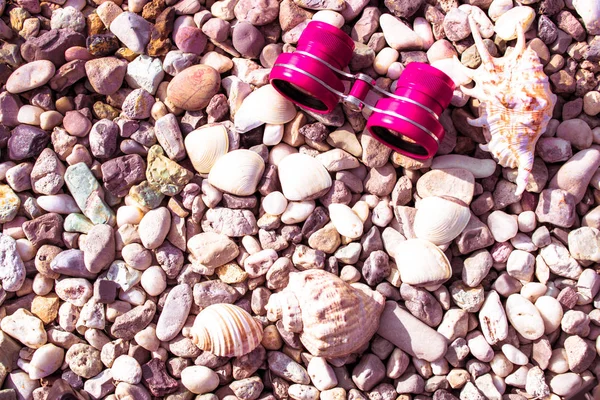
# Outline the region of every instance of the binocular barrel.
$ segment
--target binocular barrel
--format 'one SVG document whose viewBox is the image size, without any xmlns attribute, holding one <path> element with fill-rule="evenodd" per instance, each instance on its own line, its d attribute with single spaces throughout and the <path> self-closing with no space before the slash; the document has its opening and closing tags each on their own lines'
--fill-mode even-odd
<svg viewBox="0 0 600 400">
<path fill-rule="evenodd" d="M 451 78 L 439 70 L 426 64 L 414 62 L 408 64 L 398 80 L 396 89 L 393 94 L 377 87 L 374 80 L 368 75 L 360 73 L 355 75 L 342 71 L 350 62 L 354 48 L 354 42 L 341 30 L 324 22 L 312 21 L 307 26 L 299 39 L 296 52 L 280 54 L 271 71 L 270 80 L 273 87 L 282 95 L 299 106 L 314 112 L 324 114 L 332 111 L 340 101 L 355 111 L 359 111 L 366 108 L 372 111 L 366 127 L 373 137 L 396 151 L 414 158 L 423 159 L 431 157 L 435 154 L 444 135 L 444 130 L 439 121 L 439 116 L 450 103 L 455 86 Z M 374 106 L 364 101 L 371 90 L 383 96 Z M 352 85 L 346 94 L 343 81 L 351 81 Z"/>
</svg>

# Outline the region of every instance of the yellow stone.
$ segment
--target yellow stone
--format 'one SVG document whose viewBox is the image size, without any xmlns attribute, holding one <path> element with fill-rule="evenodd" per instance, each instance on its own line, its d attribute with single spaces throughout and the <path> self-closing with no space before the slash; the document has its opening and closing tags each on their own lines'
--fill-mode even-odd
<svg viewBox="0 0 600 400">
<path fill-rule="evenodd" d="M 8 185 L 0 185 L 0 223 L 5 223 L 13 220 L 17 213 L 19 209 L 21 202 L 18 196 L 14 192 Z"/>
<path fill-rule="evenodd" d="M 247 273 L 240 267 L 235 263 L 231 262 L 217 268 L 215 271 L 217 275 L 221 281 L 228 284 L 239 283 L 244 282 L 247 278 Z"/>
<path fill-rule="evenodd" d="M 263 333 L 263 337 L 261 343 L 267 350 L 279 350 L 283 344 L 282 338 L 277 329 L 275 325 L 269 325 L 264 329 Z"/>
<path fill-rule="evenodd" d="M 34 315 L 41 319 L 44 324 L 48 324 L 56 319 L 60 305 L 60 301 L 57 295 L 53 293 L 43 296 L 37 296 L 32 300 L 31 310 Z"/>
</svg>

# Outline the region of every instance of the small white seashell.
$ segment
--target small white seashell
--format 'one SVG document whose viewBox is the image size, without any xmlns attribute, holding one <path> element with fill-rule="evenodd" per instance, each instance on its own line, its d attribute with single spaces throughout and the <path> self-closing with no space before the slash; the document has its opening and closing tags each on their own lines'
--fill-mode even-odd
<svg viewBox="0 0 600 400">
<path fill-rule="evenodd" d="M 244 133 L 266 123 L 273 124 L 284 124 L 292 120 L 296 115 L 296 109 L 292 102 L 286 99 L 281 95 L 270 84 L 261 87 L 249 94 L 244 100 L 242 104 L 235 114 L 234 122 L 235 129 L 240 133 Z"/>
<path fill-rule="evenodd" d="M 436 245 L 448 243 L 460 235 L 469 222 L 471 215 L 469 208 L 460 200 L 448 197 L 439 197 L 434 196 L 427 197 L 419 201 L 414 223 L 414 231 L 416 236 L 420 239 L 427 240 Z"/>
<path fill-rule="evenodd" d="M 401 275 L 402 282 L 415 286 L 422 287 L 434 287 L 448 280 L 452 274 L 450 263 L 447 257 L 437 246 L 426 240 L 420 239 L 410 239 L 399 243 L 394 248 L 393 255 Z"/>
<path fill-rule="evenodd" d="M 325 193 L 332 186 L 332 179 L 328 172 L 321 162 L 305 154 L 297 153 L 288 155 L 279 162 L 278 169 L 279 178 L 284 196 L 289 200 L 295 201 L 299 201 L 318 198 Z"/>
<path fill-rule="evenodd" d="M 248 196 L 254 193 L 265 169 L 265 165 L 263 159 L 256 153 L 250 150 L 243 149 L 239 149 L 228 153 L 217 159 L 208 176 L 208 182 L 213 186 L 225 192 L 239 196 Z"/>
<path fill-rule="evenodd" d="M 78 206 L 73 197 L 67 194 L 57 194 L 55 195 L 41 196 L 37 198 L 37 204 L 43 209 L 48 212 L 52 212 L 60 214 L 81 213 L 81 211 Z"/>
<path fill-rule="evenodd" d="M 186 136 L 184 143 L 186 151 L 196 171 L 202 174 L 209 173 L 218 158 L 222 156 L 228 152 L 229 142 L 227 129 L 222 124 L 217 124 L 202 127 L 191 132 Z"/>
<path fill-rule="evenodd" d="M 264 128 L 263 135 L 263 144 L 268 146 L 272 146 L 276 145 L 280 143 L 283 137 L 284 133 L 284 124 L 266 124 Z"/>
<path fill-rule="evenodd" d="M 35 380 L 47 377 L 60 368 L 63 362 L 65 352 L 62 348 L 50 343 L 46 343 L 35 351 L 29 364 L 29 378 Z"/>
<path fill-rule="evenodd" d="M 322 10 L 315 13 L 312 18 L 313 21 L 319 21 L 327 23 L 341 29 L 345 22 L 345 20 L 343 16 L 337 12 L 330 10 Z"/>
<path fill-rule="evenodd" d="M 533 22 L 536 14 L 533 8 L 526 6 L 522 6 L 520 7 L 516 7 L 509 10 L 500 16 L 496 22 L 495 29 L 496 34 L 502 39 L 506 41 L 516 39 L 518 34 L 517 24 L 520 24 L 523 28 L 523 32 L 525 32 L 529 29 Z"/>
<path fill-rule="evenodd" d="M 230 304 L 214 304 L 202 310 L 196 317 L 190 332 L 192 341 L 201 349 L 212 353 L 218 356 L 227 357 L 242 356 L 254 350 L 260 343 L 262 339 L 263 333 L 262 325 L 243 309 L 237 306 Z"/>
<path fill-rule="evenodd" d="M 355 212 L 351 208 L 346 205 L 338 203 L 333 203 L 328 206 L 331 221 L 334 225 L 339 234 L 347 237 L 353 239 L 359 238 L 363 232 L 363 222 Z"/>
</svg>

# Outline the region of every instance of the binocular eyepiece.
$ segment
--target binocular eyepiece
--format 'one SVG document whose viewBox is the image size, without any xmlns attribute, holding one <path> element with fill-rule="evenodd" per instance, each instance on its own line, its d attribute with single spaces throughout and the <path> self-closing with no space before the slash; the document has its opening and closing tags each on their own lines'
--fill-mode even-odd
<svg viewBox="0 0 600 400">
<path fill-rule="evenodd" d="M 317 113 L 323 114 L 331 112 L 340 100 L 354 110 L 359 111 L 365 108 L 373 111 L 367 122 L 366 127 L 373 137 L 396 151 L 417 159 L 424 159 L 434 156 L 444 135 L 444 129 L 439 121 L 439 116 L 451 101 L 455 87 L 451 78 L 441 71 L 427 64 L 415 62 L 408 64 L 400 76 L 395 93 L 390 93 L 377 87 L 374 80 L 368 75 L 360 73 L 355 75 L 342 71 L 351 61 L 354 48 L 354 41 L 341 30 L 324 22 L 311 21 L 300 36 L 295 53 L 280 53 L 270 73 L 270 83 L 282 95 L 299 106 Z M 384 96 L 374 106 L 365 102 L 366 97 L 371 89 Z M 350 90 L 346 93 L 343 81 L 353 81 Z"/>
</svg>

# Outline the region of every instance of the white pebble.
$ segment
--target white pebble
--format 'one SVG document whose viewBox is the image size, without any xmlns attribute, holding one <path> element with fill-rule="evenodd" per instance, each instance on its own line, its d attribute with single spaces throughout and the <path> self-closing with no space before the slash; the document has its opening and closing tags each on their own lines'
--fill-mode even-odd
<svg viewBox="0 0 600 400">
<path fill-rule="evenodd" d="M 498 242 L 503 242 L 507 241 L 516 236 L 518 229 L 518 225 L 516 219 L 512 216 L 502 211 L 498 210 L 491 213 L 488 217 L 487 224 L 494 238 Z"/>
<path fill-rule="evenodd" d="M 284 133 L 284 125 L 278 124 L 265 124 L 264 128 L 263 139 L 263 144 L 268 146 L 272 146 L 276 145 L 280 143 L 283 137 Z"/>
<path fill-rule="evenodd" d="M 363 233 L 363 222 L 355 212 L 351 208 L 346 205 L 338 203 L 333 203 L 328 206 L 331 221 L 334 225 L 339 234 L 347 237 L 353 239 L 359 238 Z"/>
<path fill-rule="evenodd" d="M 503 344 L 501 349 L 503 353 L 511 363 L 518 365 L 525 365 L 528 363 L 528 359 L 526 355 L 517 348 L 511 344 Z"/>
<path fill-rule="evenodd" d="M 135 206 L 122 206 L 117 209 L 116 219 L 118 228 L 126 224 L 130 224 L 135 225 L 139 224 L 142 219 L 144 215 L 142 210 Z"/>
<path fill-rule="evenodd" d="M 312 200 L 304 200 L 306 201 L 294 202 L 289 202 L 285 210 L 281 216 L 281 221 L 286 224 L 293 224 L 305 221 L 313 211 L 315 208 L 315 202 Z"/>
<path fill-rule="evenodd" d="M 561 306 L 560 302 L 553 297 L 549 296 L 541 296 L 535 301 L 535 305 L 543 321 L 544 326 L 545 334 L 549 334 L 553 332 L 560 327 L 560 325 L 563 315 L 562 304 Z"/>
<path fill-rule="evenodd" d="M 188 366 L 181 373 L 181 383 L 190 391 L 195 394 L 202 394 L 211 392 L 219 386 L 219 378 L 217 374 L 209 368 L 202 366 Z"/>
<path fill-rule="evenodd" d="M 533 232 L 536 228 L 536 216 L 534 211 L 524 211 L 518 215 L 517 221 L 518 223 L 519 231 L 526 233 Z"/>
<path fill-rule="evenodd" d="M 324 358 L 320 357 L 313 357 L 309 362 L 307 367 L 307 371 L 310 377 L 313 384 L 317 389 L 321 391 L 325 390 L 330 389 L 336 386 L 338 382 L 335 374 L 333 369 L 327 362 Z"/>
<path fill-rule="evenodd" d="M 67 194 L 55 194 L 57 195 L 39 196 L 37 199 L 37 204 L 43 209 L 48 212 L 52 212 L 60 214 L 81 213 L 81 211 L 78 206 L 73 197 Z"/>
<path fill-rule="evenodd" d="M 115 359 L 111 368 L 111 373 L 114 380 L 128 383 L 133 384 L 137 384 L 141 381 L 142 375 L 142 371 L 140 366 L 137 360 L 131 356 L 125 355 L 121 355 Z"/>
<path fill-rule="evenodd" d="M 377 54 L 374 60 L 373 65 L 374 70 L 380 75 L 386 75 L 387 72 L 391 64 L 397 61 L 399 57 L 399 52 L 391 47 L 385 47 Z"/>
<path fill-rule="evenodd" d="M 166 274 L 160 266 L 151 266 L 142 273 L 141 280 L 141 285 L 147 293 L 151 296 L 157 296 L 163 292 L 166 288 L 167 284 L 166 279 Z"/>
<path fill-rule="evenodd" d="M 315 13 L 312 18 L 313 21 L 319 21 L 327 23 L 336 27 L 340 28 L 344 25 L 345 21 L 344 17 L 340 14 L 334 11 L 330 10 L 322 10 Z"/>
<path fill-rule="evenodd" d="M 544 334 L 544 322 L 537 308 L 529 301 L 519 294 L 511 294 L 508 298 L 505 305 L 507 318 L 518 333 L 527 339 L 532 340 L 538 339 L 540 337 Z"/>
<path fill-rule="evenodd" d="M 270 193 L 266 196 L 263 199 L 262 205 L 265 212 L 272 215 L 280 215 L 286 210 L 288 203 L 287 199 L 285 197 L 280 191 L 275 191 Z"/>
</svg>

